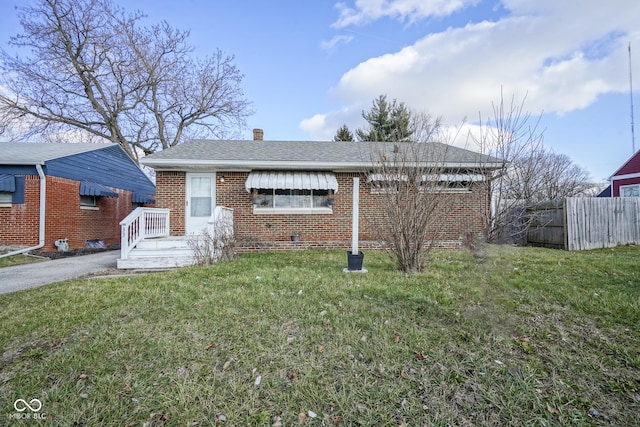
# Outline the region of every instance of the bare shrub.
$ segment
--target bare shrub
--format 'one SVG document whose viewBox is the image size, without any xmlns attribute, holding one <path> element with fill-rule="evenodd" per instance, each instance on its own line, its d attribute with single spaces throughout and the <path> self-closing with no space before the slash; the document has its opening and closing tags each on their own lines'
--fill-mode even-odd
<svg viewBox="0 0 640 427">
<path fill-rule="evenodd" d="M 188 244 L 192 252 L 197 265 L 211 265 L 217 262 L 230 260 L 234 258 L 236 253 L 236 242 L 232 219 L 226 216 L 220 215 L 211 223 L 211 226 L 203 229 L 201 233 L 193 236 L 189 238 Z"/>
<path fill-rule="evenodd" d="M 423 271 L 428 253 L 439 241 L 442 231 L 442 216 L 447 210 L 447 204 L 453 203 L 453 198 L 446 195 L 460 191 L 467 191 L 467 187 L 471 183 L 460 181 L 459 176 L 478 176 L 478 171 L 470 170 L 461 167 L 461 161 L 451 161 L 464 151 L 466 156 L 469 152 L 444 143 L 445 138 L 442 132 L 440 119 L 425 113 L 413 113 L 411 125 L 414 142 L 383 142 L 378 144 L 371 159 L 372 169 L 369 178 L 373 192 L 378 194 L 384 217 L 376 224 L 379 238 L 389 250 L 396 263 L 398 270 L 407 273 L 415 273 Z"/>
</svg>

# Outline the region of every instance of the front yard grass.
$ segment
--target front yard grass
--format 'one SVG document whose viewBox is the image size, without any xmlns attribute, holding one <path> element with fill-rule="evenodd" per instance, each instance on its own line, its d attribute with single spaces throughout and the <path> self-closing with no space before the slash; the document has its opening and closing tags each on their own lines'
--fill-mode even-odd
<svg viewBox="0 0 640 427">
<path fill-rule="evenodd" d="M 0 268 L 26 264 L 42 261 L 44 259 L 37 257 L 25 255 L 14 255 L 11 256 L 0 258 Z"/>
<path fill-rule="evenodd" d="M 399 274 L 384 253 L 366 252 L 367 274 L 343 274 L 346 258 L 344 251 L 315 251 L 251 254 L 217 265 L 142 276 L 74 280 L 0 297 L 0 424 L 33 425 L 34 419 L 19 419 L 13 405 L 17 399 L 42 401 L 39 425 L 123 426 L 296 425 L 500 425 L 527 426 L 568 425 L 638 425 L 640 408 L 640 246 L 574 253 L 536 248 L 490 247 L 485 257 L 477 258 L 467 251 L 435 251 L 424 274 L 409 276 Z"/>
</svg>

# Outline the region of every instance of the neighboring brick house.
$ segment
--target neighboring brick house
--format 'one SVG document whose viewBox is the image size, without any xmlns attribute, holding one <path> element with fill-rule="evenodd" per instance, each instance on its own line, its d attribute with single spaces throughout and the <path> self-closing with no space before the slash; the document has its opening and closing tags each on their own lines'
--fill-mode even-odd
<svg viewBox="0 0 640 427">
<path fill-rule="evenodd" d="M 599 194 L 599 197 L 640 197 L 640 151 L 638 151 L 627 161 L 609 178 L 610 184 L 605 190 Z"/>
<path fill-rule="evenodd" d="M 154 204 L 155 185 L 118 144 L 47 143 L 2 143 L 0 145 L 0 245 L 27 247 L 31 249 L 56 250 L 55 241 L 66 238 L 69 249 L 81 248 L 89 241 L 103 241 L 105 245 L 120 243 L 120 229 L 119 222 L 137 206 Z"/>
<path fill-rule="evenodd" d="M 173 236 L 195 235 L 205 228 L 215 206 L 223 206 L 233 209 L 236 239 L 241 249 L 288 249 L 306 247 L 331 247 L 348 248 L 351 242 L 353 177 L 360 177 L 360 216 L 359 236 L 361 248 L 380 246 L 379 228 L 373 225 L 382 218 L 380 201 L 385 195 L 375 191 L 370 182 L 375 179 L 371 155 L 382 143 L 347 142 L 262 141 L 262 130 L 254 130 L 254 141 L 194 140 L 143 158 L 140 162 L 156 170 L 156 207 L 170 209 L 170 229 Z M 456 147 L 439 144 L 446 156 L 445 164 L 451 171 L 450 178 L 457 181 L 455 190 L 443 192 L 442 196 L 448 200 L 446 212 L 439 212 L 438 234 L 441 245 L 456 246 L 462 242 L 466 233 L 482 233 L 489 206 L 489 189 L 485 179 L 502 163 L 497 159 Z M 391 152 L 395 144 L 384 144 Z"/>
</svg>

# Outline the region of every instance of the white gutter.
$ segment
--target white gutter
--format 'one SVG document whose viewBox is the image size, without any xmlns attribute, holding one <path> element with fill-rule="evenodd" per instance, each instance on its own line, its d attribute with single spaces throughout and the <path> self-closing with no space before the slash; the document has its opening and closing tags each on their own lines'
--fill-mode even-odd
<svg viewBox="0 0 640 427">
<path fill-rule="evenodd" d="M 40 178 L 40 197 L 39 220 L 39 244 L 35 246 L 18 250 L 1 255 L 0 258 L 16 255 L 23 254 L 23 253 L 42 248 L 45 244 L 45 222 L 46 200 L 46 177 L 40 164 L 36 164 L 35 166 Z"/>
<path fill-rule="evenodd" d="M 294 169 L 339 170 L 370 169 L 374 166 L 374 162 L 370 161 L 366 162 L 335 162 L 313 161 L 260 161 L 226 160 L 176 159 L 170 159 L 156 160 L 150 159 L 146 160 L 142 159 L 140 163 L 158 170 L 174 170 L 182 168 L 197 167 L 207 167 L 225 169 L 239 168 L 250 169 Z M 433 165 L 426 164 L 409 163 L 408 166 L 426 167 L 433 166 L 444 168 L 474 168 L 483 167 L 487 169 L 498 169 L 502 163 L 474 163 L 446 162 L 441 164 L 434 163 Z"/>
</svg>

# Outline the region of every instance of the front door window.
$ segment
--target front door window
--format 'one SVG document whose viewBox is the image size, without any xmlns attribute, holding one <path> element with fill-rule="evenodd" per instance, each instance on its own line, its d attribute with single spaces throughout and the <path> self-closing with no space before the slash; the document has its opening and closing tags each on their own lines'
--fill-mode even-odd
<svg viewBox="0 0 640 427">
<path fill-rule="evenodd" d="M 191 194 L 190 213 L 192 217 L 211 217 L 212 201 L 212 190 L 211 192 L 212 180 L 210 177 L 191 177 Z"/>
</svg>

